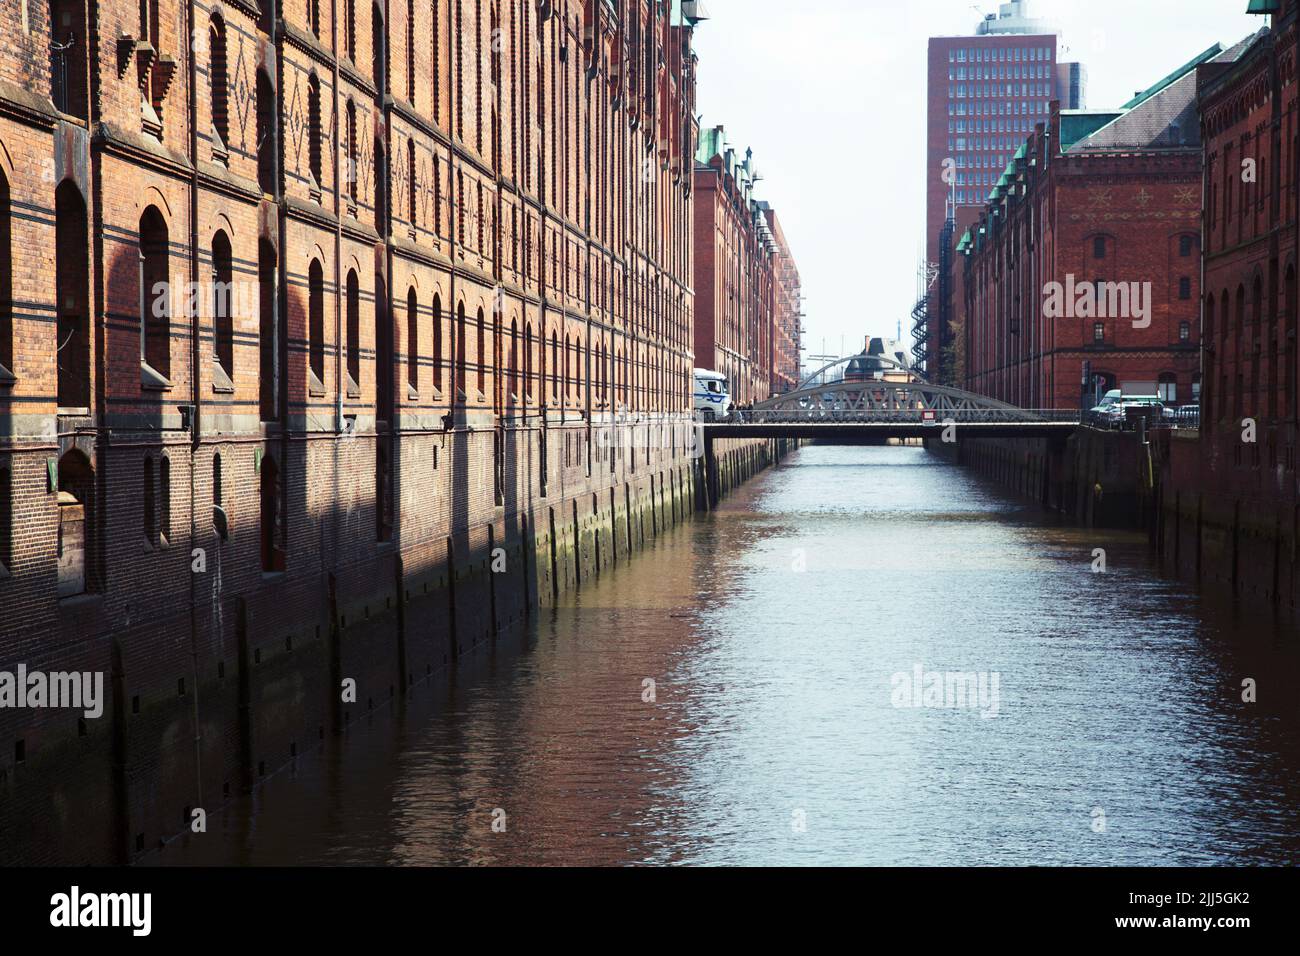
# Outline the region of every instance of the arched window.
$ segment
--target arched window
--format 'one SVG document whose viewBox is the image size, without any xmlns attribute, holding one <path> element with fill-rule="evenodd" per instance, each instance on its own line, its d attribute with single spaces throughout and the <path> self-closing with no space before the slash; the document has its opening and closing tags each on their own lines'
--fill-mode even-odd
<svg viewBox="0 0 1300 956">
<path fill-rule="evenodd" d="M 358 392 L 361 376 L 360 355 L 361 350 L 360 339 L 360 296 L 358 275 L 354 269 L 349 269 L 346 281 L 346 308 L 347 368 L 350 378 L 349 391 Z"/>
<path fill-rule="evenodd" d="M 64 455 L 58 462 L 58 501 L 59 515 L 57 549 L 57 594 L 60 599 L 99 589 L 93 558 L 95 545 L 94 472 L 85 456 L 75 449 Z"/>
<path fill-rule="evenodd" d="M 560 398 L 560 355 L 557 335 L 553 330 L 551 340 L 551 381 L 550 400 L 559 402 Z"/>
<path fill-rule="evenodd" d="M 223 507 L 224 503 L 223 472 L 223 465 L 221 453 L 214 453 L 212 464 L 212 501 L 215 507 Z"/>
<path fill-rule="evenodd" d="M 443 347 L 443 318 L 441 314 L 441 305 L 440 296 L 435 294 L 433 302 L 433 362 L 434 388 L 441 391 L 443 387 L 443 367 L 445 359 Z"/>
<path fill-rule="evenodd" d="M 564 339 L 563 370 L 563 399 L 566 403 L 571 397 L 574 368 L 572 342 L 571 337 L 566 335 Z"/>
<path fill-rule="evenodd" d="M 376 2 L 372 7 L 372 74 L 377 93 L 378 100 L 382 102 L 386 93 L 387 70 L 386 61 L 386 36 L 384 25 L 382 7 Z"/>
<path fill-rule="evenodd" d="M 209 76 L 212 143 L 214 158 L 226 162 L 229 136 L 228 99 L 229 84 L 227 66 L 226 28 L 222 17 L 213 15 L 209 23 Z"/>
<path fill-rule="evenodd" d="M 322 188 L 323 171 L 322 164 L 322 122 L 320 86 L 316 75 L 311 75 L 308 80 L 307 94 L 308 106 L 308 149 L 309 171 L 313 181 L 314 188 L 318 191 Z"/>
<path fill-rule="evenodd" d="M 376 421 L 387 423 L 391 420 L 391 409 L 393 401 L 393 372 L 394 368 L 393 329 L 389 316 L 389 308 L 385 283 L 382 275 L 375 273 L 375 311 L 376 375 Z"/>
<path fill-rule="evenodd" d="M 376 538 L 380 542 L 391 541 L 393 521 L 391 496 L 391 472 L 388 449 L 388 439 L 384 438 L 376 443 L 375 495 Z"/>
<path fill-rule="evenodd" d="M 411 287 L 408 292 L 407 301 L 407 359 L 408 385 L 412 392 L 418 392 L 419 386 L 419 319 L 418 298 L 415 288 Z"/>
<path fill-rule="evenodd" d="M 509 392 L 512 403 L 518 400 L 521 395 L 519 383 L 518 319 L 512 319 L 510 333 L 509 356 Z"/>
<path fill-rule="evenodd" d="M 533 400 L 534 392 L 533 370 L 534 352 L 535 344 L 532 323 L 527 323 L 525 332 L 524 351 L 524 399 L 526 404 Z"/>
<path fill-rule="evenodd" d="M 417 175 L 416 146 L 413 138 L 407 138 L 407 173 L 408 201 L 408 220 L 413 230 L 417 224 Z"/>
<path fill-rule="evenodd" d="M 346 106 L 345 150 L 347 191 L 353 207 L 354 215 L 358 194 L 358 161 L 357 120 L 355 104 L 349 99 Z"/>
<path fill-rule="evenodd" d="M 1176 374 L 1169 372 L 1159 374 L 1158 383 L 1158 394 L 1162 401 L 1170 405 L 1177 404 L 1178 399 Z"/>
<path fill-rule="evenodd" d="M 261 566 L 263 573 L 278 573 L 286 570 L 285 549 L 285 527 L 280 470 L 274 457 L 267 455 L 262 458 L 259 471 L 260 497 Z"/>
<path fill-rule="evenodd" d="M 12 384 L 15 380 L 13 306 L 13 265 L 11 235 L 11 210 L 8 179 L 0 168 L 0 387 Z"/>
<path fill-rule="evenodd" d="M 159 516 L 159 538 L 161 546 L 167 546 L 171 533 L 170 459 L 165 455 L 161 455 L 159 465 L 159 496 L 158 500 Z"/>
<path fill-rule="evenodd" d="M 477 388 L 480 395 L 486 395 L 485 321 L 483 311 L 480 307 L 477 313 L 476 328 L 476 334 Z"/>
<path fill-rule="evenodd" d="M 83 119 L 87 119 L 87 63 L 88 47 L 84 5 L 74 0 L 50 0 L 51 100 L 61 112 Z"/>
<path fill-rule="evenodd" d="M 274 246 L 268 240 L 262 239 L 259 243 L 258 280 L 259 286 L 259 409 L 261 420 L 267 422 L 278 421 L 278 384 L 280 377 L 279 349 L 281 340 L 277 292 L 278 285 L 277 258 Z"/>
<path fill-rule="evenodd" d="M 413 106 L 416 101 L 415 35 L 416 4 L 414 0 L 407 0 L 407 26 L 406 45 L 407 67 L 407 99 Z"/>
<path fill-rule="evenodd" d="M 276 194 L 275 153 L 277 118 L 277 105 L 273 87 L 266 71 L 259 68 L 256 79 L 257 146 L 258 182 L 263 193 L 272 195 Z"/>
<path fill-rule="evenodd" d="M 168 231 L 164 218 L 155 206 L 148 206 L 141 218 L 139 228 L 139 292 L 141 323 L 141 362 L 151 371 L 165 380 L 170 376 L 170 299 L 168 247 Z"/>
<path fill-rule="evenodd" d="M 465 340 L 467 331 L 464 304 L 460 303 L 457 308 L 456 339 L 456 368 L 455 372 L 456 380 L 456 387 L 462 400 L 466 397 L 466 349 Z"/>
<path fill-rule="evenodd" d="M 308 281 L 308 345 L 309 371 L 315 378 L 315 382 L 311 383 L 316 389 L 322 389 L 325 376 L 325 362 L 324 287 L 323 266 L 318 259 L 313 258 L 309 266 Z"/>
<path fill-rule="evenodd" d="M 442 126 L 443 122 L 442 109 L 442 90 L 441 27 L 440 8 L 441 4 L 434 2 L 431 6 L 431 26 L 430 35 L 432 39 L 431 48 L 432 100 L 430 111 L 437 125 Z"/>
<path fill-rule="evenodd" d="M 218 231 L 214 236 L 212 244 L 212 311 L 214 330 L 214 358 L 223 375 L 229 380 L 233 380 L 234 372 L 233 270 L 231 246 L 224 231 Z"/>
<path fill-rule="evenodd" d="M 355 64 L 356 58 L 356 21 L 355 0 L 345 0 L 343 21 L 344 41 L 344 46 L 346 57 Z"/>
<path fill-rule="evenodd" d="M 158 543 L 157 513 L 155 496 L 156 492 L 153 457 L 146 455 L 143 460 L 142 498 L 143 508 L 143 530 L 146 543 L 149 547 L 156 547 Z"/>
<path fill-rule="evenodd" d="M 66 179 L 59 185 L 55 196 L 56 218 L 56 305 L 58 320 L 58 405 L 62 408 L 88 408 L 90 404 L 90 314 L 88 264 L 88 228 L 85 204 L 78 186 Z M 6 236 L 0 238 L 0 245 L 8 245 Z M 0 302 L 0 313 L 7 307 Z"/>
</svg>

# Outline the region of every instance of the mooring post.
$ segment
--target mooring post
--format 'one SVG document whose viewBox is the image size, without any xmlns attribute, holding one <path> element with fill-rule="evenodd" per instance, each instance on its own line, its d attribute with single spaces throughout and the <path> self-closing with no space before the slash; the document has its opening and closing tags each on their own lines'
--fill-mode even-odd
<svg viewBox="0 0 1300 956">
<path fill-rule="evenodd" d="M 709 510 L 715 509 L 720 499 L 718 464 L 714 448 L 714 439 L 706 428 L 704 439 L 704 453 L 708 506 Z"/>
</svg>

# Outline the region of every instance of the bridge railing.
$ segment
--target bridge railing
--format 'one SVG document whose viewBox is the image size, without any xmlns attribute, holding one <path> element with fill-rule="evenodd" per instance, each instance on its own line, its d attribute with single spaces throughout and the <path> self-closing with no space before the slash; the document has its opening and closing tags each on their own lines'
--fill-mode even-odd
<svg viewBox="0 0 1300 956">
<path fill-rule="evenodd" d="M 806 408 L 759 409 L 737 409 L 723 422 L 734 424 L 896 424 L 941 426 L 950 422 L 957 424 L 1081 424 L 1081 414 L 1078 410 L 1001 408 L 927 409 L 863 409 L 828 406 L 814 406 Z"/>
</svg>

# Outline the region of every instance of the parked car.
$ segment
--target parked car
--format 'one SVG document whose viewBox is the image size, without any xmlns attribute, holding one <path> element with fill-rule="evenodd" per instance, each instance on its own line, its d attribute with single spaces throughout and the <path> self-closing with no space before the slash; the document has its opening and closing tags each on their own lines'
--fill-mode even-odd
<svg viewBox="0 0 1300 956">
<path fill-rule="evenodd" d="M 1126 397 L 1121 403 L 1122 419 L 1120 426 L 1125 429 L 1135 429 L 1139 420 L 1144 420 L 1148 428 L 1165 423 L 1166 413 L 1166 405 L 1157 397 L 1142 396 L 1130 398 Z"/>
<path fill-rule="evenodd" d="M 1155 395 L 1122 395 L 1118 389 L 1107 393 L 1101 404 L 1092 408 L 1087 415 L 1087 422 L 1097 428 L 1117 429 L 1134 428 L 1138 419 L 1146 419 L 1149 428 L 1152 424 L 1173 423 L 1172 409 L 1167 409 L 1160 397 Z"/>
</svg>

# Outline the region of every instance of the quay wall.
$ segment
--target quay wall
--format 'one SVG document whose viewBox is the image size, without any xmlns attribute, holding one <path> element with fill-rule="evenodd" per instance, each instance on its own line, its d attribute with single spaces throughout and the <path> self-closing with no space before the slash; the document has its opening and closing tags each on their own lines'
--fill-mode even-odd
<svg viewBox="0 0 1300 956">
<path fill-rule="evenodd" d="M 198 807 L 209 814 L 311 749 L 329 745 L 367 715 L 391 706 L 470 652 L 613 569 L 709 504 L 690 421 L 665 416 L 603 431 L 585 423 L 522 422 L 508 430 L 502 476 L 492 475 L 497 430 L 402 436 L 394 481 L 398 503 L 391 542 L 376 542 L 374 496 L 349 493 L 351 467 L 374 457 L 376 436 L 296 442 L 282 461 L 303 457 L 316 479 L 292 490 L 291 560 L 282 574 L 259 573 L 260 524 L 255 490 L 247 499 L 227 495 L 229 535 L 223 540 L 208 515 L 193 514 L 209 494 L 196 483 L 193 503 L 178 494 L 192 485 L 175 470 L 173 513 L 188 515 L 166 548 L 169 573 L 136 590 L 129 609 L 100 594 L 56 603 L 58 618 L 7 637 L 3 670 L 88 671 L 104 674 L 104 714 L 95 720 L 69 709 L 0 709 L 0 738 L 11 742 L 0 762 L 0 864 L 95 864 L 131 862 L 185 831 Z M 720 489 L 724 494 L 784 455 L 787 443 L 719 440 L 713 450 Z M 254 445 L 224 448 L 226 481 L 257 488 Z M 100 467 L 115 475 L 114 458 L 134 451 L 99 448 Z M 126 565 L 139 541 L 130 537 L 110 558 Z"/>
</svg>

